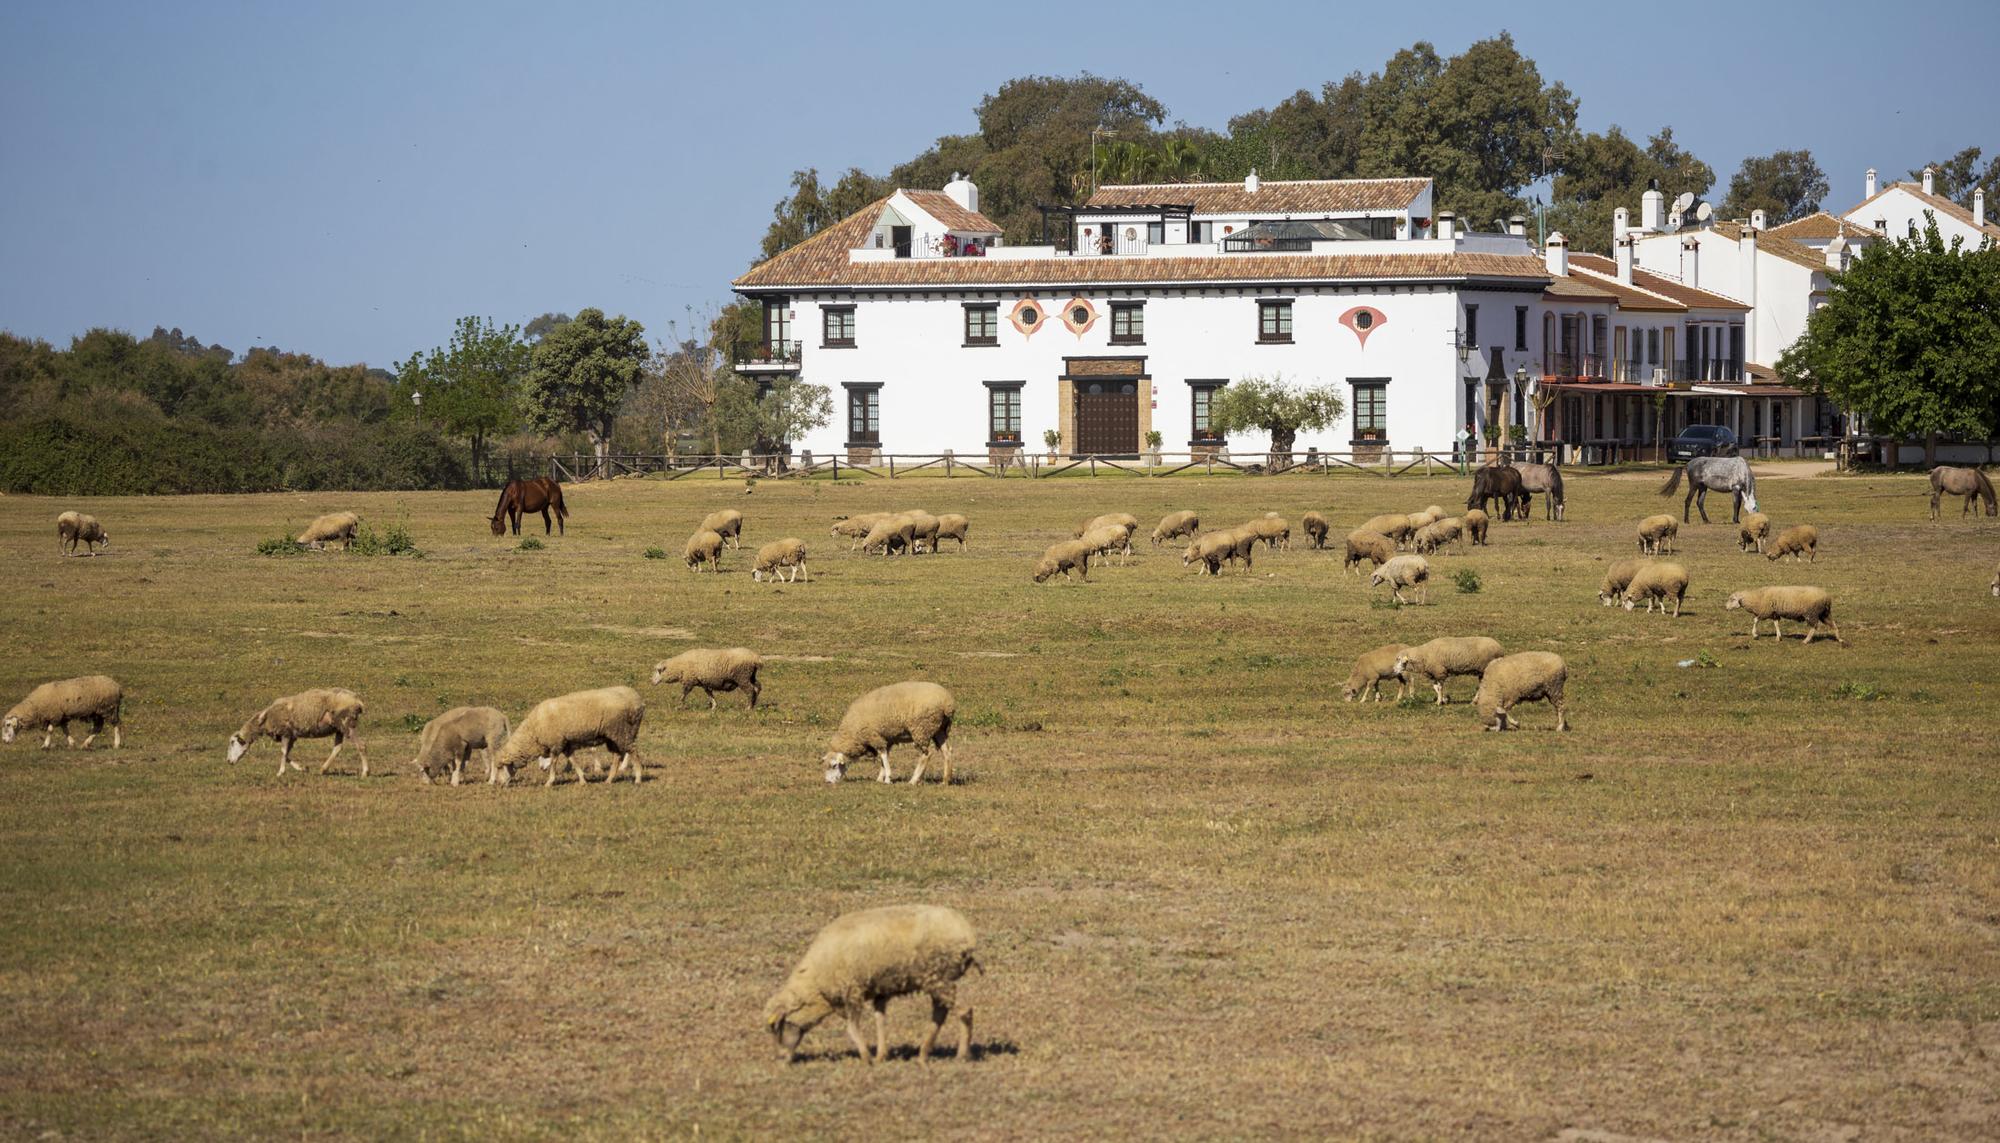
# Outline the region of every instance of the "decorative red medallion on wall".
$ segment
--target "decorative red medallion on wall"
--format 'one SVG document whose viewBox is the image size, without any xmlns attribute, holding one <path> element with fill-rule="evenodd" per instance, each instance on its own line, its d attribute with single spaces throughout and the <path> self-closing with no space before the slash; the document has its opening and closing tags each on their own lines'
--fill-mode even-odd
<svg viewBox="0 0 2000 1143">
<path fill-rule="evenodd" d="M 1025 336 L 1031 336 L 1045 324 L 1047 316 L 1040 304 L 1032 299 L 1020 299 L 1010 312 L 1010 320 L 1016 329 Z"/>
<path fill-rule="evenodd" d="M 1354 332 L 1363 348 L 1370 333 L 1386 323 L 1386 315 L 1371 306 L 1355 306 L 1340 315 L 1339 322 Z"/>
<path fill-rule="evenodd" d="M 1098 317 L 1097 311 L 1088 300 L 1074 297 L 1064 305 L 1061 314 L 1061 321 L 1079 338 L 1093 326 Z"/>
</svg>

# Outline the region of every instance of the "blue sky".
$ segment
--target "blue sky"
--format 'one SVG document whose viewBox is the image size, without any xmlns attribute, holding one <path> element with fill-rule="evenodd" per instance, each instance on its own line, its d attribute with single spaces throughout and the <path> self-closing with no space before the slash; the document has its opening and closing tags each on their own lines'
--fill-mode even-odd
<svg viewBox="0 0 2000 1143">
<path fill-rule="evenodd" d="M 1231 115 L 1382 61 L 1420 37 L 1449 54 L 1505 27 L 1543 71 L 1578 93 L 1585 129 L 1619 124 L 1639 138 L 1666 123 L 1725 180 L 1745 155 L 1806 146 L 1830 175 L 1830 207 L 1852 205 L 1872 164 L 1888 179 L 1968 145 L 2000 148 L 1991 124 L 2000 3 L 1661 6 L 1662 24 L 1639 26 L 1634 8 L 1437 3 L 1413 9 L 1314 4 L 911 8 L 765 2 L 750 4 L 175 3 L 4 5 L 0 18 L 0 328 L 58 343 L 99 324 L 145 333 L 159 323 L 241 351 L 262 344 L 385 366 L 448 337 L 455 317 L 472 312 L 505 321 L 592 305 L 640 318 L 652 334 L 728 298 L 727 281 L 747 265 L 793 168 L 885 170 L 943 134 L 969 131 L 976 101 L 1014 75 L 1090 71 L 1137 81 L 1178 119 L 1220 129 Z M 1255 12 L 1257 25 L 1217 26 L 1215 16 Z"/>
</svg>

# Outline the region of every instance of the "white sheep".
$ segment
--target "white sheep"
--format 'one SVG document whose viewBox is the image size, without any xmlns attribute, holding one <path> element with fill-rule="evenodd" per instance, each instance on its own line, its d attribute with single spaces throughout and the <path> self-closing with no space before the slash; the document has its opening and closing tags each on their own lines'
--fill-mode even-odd
<svg viewBox="0 0 2000 1143">
<path fill-rule="evenodd" d="M 1370 561 L 1376 568 L 1395 557 L 1396 544 L 1387 536 L 1374 531 L 1356 530 L 1346 536 L 1346 552 L 1343 567 L 1361 575 L 1360 563 Z"/>
<path fill-rule="evenodd" d="M 1128 533 L 1135 532 L 1138 526 L 1137 518 L 1128 513 L 1106 513 L 1091 518 L 1079 523 L 1073 531 L 1073 538 L 1080 538 L 1087 532 L 1098 527 L 1113 525 L 1126 529 Z"/>
<path fill-rule="evenodd" d="M 1466 510 L 1462 517 L 1471 545 L 1488 546 L 1488 533 L 1490 525 L 1490 517 L 1484 510 L 1474 508 Z"/>
<path fill-rule="evenodd" d="M 724 545 L 723 537 L 710 529 L 700 529 L 690 535 L 684 546 L 683 557 L 685 565 L 698 573 L 704 570 L 719 572 L 719 558 Z"/>
<path fill-rule="evenodd" d="M 69 748 L 77 745 L 69 727 L 70 722 L 89 720 L 92 731 L 84 738 L 83 747 L 88 749 L 107 724 L 112 728 L 114 749 L 122 746 L 122 687 L 113 678 L 103 675 L 91 675 L 43 683 L 10 709 L 0 722 L 0 742 L 11 744 L 21 730 L 39 726 L 44 733 L 41 749 L 50 748 L 55 730 L 60 729 Z"/>
<path fill-rule="evenodd" d="M 692 649 L 656 664 L 652 676 L 653 685 L 680 683 L 682 705 L 693 689 L 702 689 L 710 702 L 712 711 L 717 707 L 715 693 L 741 690 L 747 695 L 750 709 L 756 708 L 761 690 L 758 676 L 764 664 L 758 653 L 742 647 Z"/>
<path fill-rule="evenodd" d="M 1330 524 L 1326 516 L 1316 511 L 1308 511 L 1301 517 L 1301 529 L 1308 538 L 1311 546 L 1314 550 L 1324 549 L 1330 529 Z"/>
<path fill-rule="evenodd" d="M 1259 537 L 1253 532 L 1243 527 L 1202 533 L 1183 552 L 1183 567 L 1199 563 L 1204 574 L 1219 575 L 1223 562 L 1232 563 L 1240 559 L 1244 563 L 1247 574 L 1252 569 L 1254 549 Z"/>
<path fill-rule="evenodd" d="M 1420 555 L 1401 555 L 1376 568 L 1370 577 L 1370 588 L 1386 583 L 1392 586 L 1392 599 L 1399 604 L 1409 603 L 1401 595 L 1402 587 L 1412 587 L 1419 603 L 1427 603 L 1427 588 L 1430 572 L 1428 561 Z"/>
<path fill-rule="evenodd" d="M 1653 555 L 1671 553 L 1678 531 L 1679 521 L 1669 515 L 1661 514 L 1644 518 L 1638 526 L 1637 532 L 1639 549 L 1642 554 Z"/>
<path fill-rule="evenodd" d="M 740 550 L 743 521 L 742 512 L 732 509 L 723 509 L 708 514 L 699 525 L 697 531 L 710 531 L 727 540 L 732 548 Z"/>
<path fill-rule="evenodd" d="M 918 1061 L 925 1064 L 947 1020 L 955 1015 L 959 1023 L 957 1060 L 970 1060 L 973 1008 L 958 1001 L 957 984 L 977 964 L 975 931 L 959 912 L 942 906 L 902 905 L 868 909 L 843 915 L 821 929 L 781 988 L 765 1004 L 764 1019 L 786 1062 L 794 1059 L 805 1033 L 835 1012 L 845 1017 L 847 1033 L 864 1062 L 881 1062 L 886 1056 L 885 1008 L 891 998 L 921 992 L 931 999 L 931 1027 L 919 1046 Z M 872 1057 L 860 1026 L 863 1012 L 874 1012 L 876 1038 Z"/>
<path fill-rule="evenodd" d="M 1639 570 L 1648 562 L 1637 558 L 1626 558 L 1614 562 L 1607 568 L 1598 593 L 1601 606 L 1610 607 L 1622 600 L 1625 591 Z"/>
<path fill-rule="evenodd" d="M 1991 594 L 1996 597 L 2000 597 L 2000 565 L 1996 565 L 1996 569 L 1990 586 Z"/>
<path fill-rule="evenodd" d="M 310 523 L 303 532 L 296 537 L 296 543 L 322 551 L 327 543 L 339 541 L 343 552 L 351 545 L 361 520 L 354 512 L 337 512 L 320 516 Z"/>
<path fill-rule="evenodd" d="M 963 514 L 947 513 L 937 516 L 939 524 L 935 538 L 939 544 L 948 539 L 956 540 L 959 544 L 961 552 L 966 548 L 969 525 L 969 518 Z"/>
<path fill-rule="evenodd" d="M 509 735 L 510 725 L 505 713 L 491 707 L 460 706 L 449 710 L 430 720 L 422 729 L 413 765 L 420 779 L 427 785 L 448 772 L 451 786 L 460 786 L 465 767 L 474 751 L 484 751 L 488 784 L 504 785 L 511 780 L 511 771 L 504 782 L 495 758 Z"/>
<path fill-rule="evenodd" d="M 1289 521 L 1273 513 L 1267 513 L 1266 515 L 1249 521 L 1242 526 L 1264 542 L 1269 549 L 1289 548 L 1291 531 Z"/>
<path fill-rule="evenodd" d="M 1547 700 L 1556 711 L 1558 732 L 1567 732 L 1565 696 L 1567 668 L 1561 656 L 1549 652 L 1527 651 L 1497 658 L 1487 665 L 1473 703 L 1480 719 L 1491 731 L 1503 731 L 1519 725 L 1509 715 L 1510 709 L 1521 702 Z"/>
<path fill-rule="evenodd" d="M 768 573 L 774 582 L 796 582 L 802 574 L 808 583 L 811 579 L 806 568 L 807 549 L 803 541 L 792 536 L 760 546 L 751 571 L 753 581 L 759 581 Z M 784 578 L 788 570 L 791 578 Z"/>
<path fill-rule="evenodd" d="M 1084 582 L 1088 582 L 1088 574 L 1092 548 L 1082 540 L 1067 540 L 1051 545 L 1037 562 L 1031 574 L 1033 582 L 1042 583 L 1059 573 L 1067 580 L 1073 569 Z"/>
<path fill-rule="evenodd" d="M 1414 684 L 1418 675 L 1433 686 L 1437 705 L 1446 705 L 1445 683 L 1455 675 L 1479 675 L 1489 663 L 1503 655 L 1502 646 L 1490 637 L 1441 637 L 1403 650 L 1394 661 L 1394 674 Z"/>
<path fill-rule="evenodd" d="M 1383 699 L 1381 680 L 1394 678 L 1399 682 L 1397 701 L 1401 700 L 1409 692 L 1409 681 L 1398 673 L 1397 660 L 1407 648 L 1401 643 L 1390 643 L 1360 655 L 1342 689 L 1343 701 L 1367 700 L 1369 693 L 1373 693 L 1374 701 L 1379 702 Z"/>
<path fill-rule="evenodd" d="M 1739 550 L 1746 552 L 1753 549 L 1760 553 L 1764 552 L 1771 525 L 1769 515 L 1759 512 L 1752 512 L 1741 519 L 1739 530 Z"/>
<path fill-rule="evenodd" d="M 1799 524 L 1787 528 L 1781 533 L 1765 552 L 1768 560 L 1775 561 L 1790 554 L 1795 562 L 1802 556 L 1808 557 L 1808 562 L 1816 562 L 1818 535 L 1817 528 L 1809 524 Z"/>
<path fill-rule="evenodd" d="M 1670 598 L 1673 604 L 1672 616 L 1678 617 L 1690 580 L 1687 570 L 1681 564 L 1669 562 L 1648 563 L 1639 568 L 1623 592 L 1623 606 L 1628 612 L 1634 610 L 1638 601 L 1644 599 L 1650 613 L 1657 601 L 1661 615 L 1667 615 L 1667 603 Z"/>
<path fill-rule="evenodd" d="M 74 555 L 76 546 L 81 543 L 86 547 L 86 554 L 95 556 L 95 545 L 101 544 L 108 548 L 109 539 L 100 522 L 93 516 L 72 510 L 61 513 L 57 519 L 58 543 L 59 551 L 66 555 Z"/>
<path fill-rule="evenodd" d="M 832 526 L 831 535 L 835 537 L 851 538 L 850 551 L 859 546 L 876 524 L 891 517 L 895 513 L 873 512 L 837 519 Z"/>
<path fill-rule="evenodd" d="M 1094 555 L 1119 554 L 1121 564 L 1127 563 L 1131 554 L 1130 532 L 1118 525 L 1104 525 L 1089 530 L 1077 541 L 1090 548 Z"/>
<path fill-rule="evenodd" d="M 910 522 L 912 542 L 910 549 L 914 553 L 935 552 L 942 523 L 941 518 L 921 510 L 909 510 L 901 515 Z"/>
<path fill-rule="evenodd" d="M 1753 615 L 1751 638 L 1757 639 L 1760 622 L 1767 619 L 1772 622 L 1778 639 L 1783 640 L 1781 619 L 1788 618 L 1809 624 L 1804 642 L 1810 644 L 1821 624 L 1829 628 L 1838 643 L 1844 643 L 1832 618 L 1832 601 L 1828 592 L 1817 586 L 1771 586 L 1732 593 L 1725 604 L 1725 610 L 1744 609 Z"/>
<path fill-rule="evenodd" d="M 908 782 L 915 785 L 921 778 L 934 751 L 942 762 L 941 782 L 949 786 L 952 776 L 952 760 L 948 740 L 955 712 L 955 699 L 943 686 L 925 681 L 910 681 L 878 687 L 855 700 L 846 711 L 823 756 L 824 778 L 830 784 L 839 784 L 850 761 L 860 761 L 871 753 L 880 758 L 879 782 L 891 783 L 890 748 L 899 743 L 913 743 L 920 756 Z"/>
<path fill-rule="evenodd" d="M 288 764 L 295 772 L 304 769 L 290 759 L 295 741 L 332 736 L 335 744 L 318 772 L 325 775 L 345 744 L 351 740 L 361 760 L 360 776 L 369 776 L 369 766 L 364 744 L 358 734 L 358 723 L 366 707 L 352 691 L 342 688 L 318 688 L 277 699 L 248 719 L 229 741 L 227 759 L 232 763 L 239 761 L 253 743 L 262 737 L 279 741 L 282 751 L 276 774 L 282 777 Z"/>
<path fill-rule="evenodd" d="M 629 764 L 635 785 L 643 781 L 643 770 L 636 746 L 646 707 L 637 691 L 626 685 L 574 692 L 540 702 L 528 713 L 508 739 L 499 761 L 511 771 L 522 768 L 533 760 L 549 773 L 544 787 L 552 787 L 566 766 L 575 772 L 579 785 L 588 779 L 573 757 L 577 751 L 599 746 L 619 758 L 606 781 L 611 783 Z"/>
<path fill-rule="evenodd" d="M 879 520 L 872 526 L 860 545 L 860 550 L 865 554 L 879 549 L 885 558 L 899 552 L 908 553 L 914 544 L 915 522 L 906 514 L 895 514 Z"/>
<path fill-rule="evenodd" d="M 1390 513 L 1373 517 L 1358 527 L 1355 531 L 1374 532 L 1387 536 L 1400 548 L 1413 531 L 1408 514 Z"/>
<path fill-rule="evenodd" d="M 1165 514 L 1153 531 L 1151 537 L 1153 544 L 1157 546 L 1167 541 L 1184 537 L 1193 538 L 1199 530 L 1200 524 L 1199 516 L 1195 511 L 1182 510 Z"/>
</svg>

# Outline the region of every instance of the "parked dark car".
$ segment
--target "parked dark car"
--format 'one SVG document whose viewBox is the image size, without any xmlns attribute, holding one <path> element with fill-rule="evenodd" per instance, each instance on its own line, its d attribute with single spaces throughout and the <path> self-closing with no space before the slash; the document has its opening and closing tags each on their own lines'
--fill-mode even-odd
<svg viewBox="0 0 2000 1143">
<path fill-rule="evenodd" d="M 1738 441 L 1733 431 L 1722 425 L 1694 425 L 1686 428 L 1669 443 L 1668 454 L 1670 460 L 1678 462 L 1698 457 L 1738 455 Z"/>
</svg>

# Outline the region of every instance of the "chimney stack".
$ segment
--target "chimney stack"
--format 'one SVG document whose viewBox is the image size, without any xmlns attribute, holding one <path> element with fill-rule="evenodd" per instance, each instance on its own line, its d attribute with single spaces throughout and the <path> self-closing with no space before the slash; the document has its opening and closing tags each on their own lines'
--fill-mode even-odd
<svg viewBox="0 0 2000 1143">
<path fill-rule="evenodd" d="M 1527 221 L 1525 216 L 1517 214 L 1508 218 L 1508 234 L 1517 237 L 1525 237 Z"/>
<path fill-rule="evenodd" d="M 1934 195 L 1934 169 L 1927 165 L 1922 172 L 1922 190 L 1925 195 Z"/>
<path fill-rule="evenodd" d="M 1545 262 L 1548 272 L 1553 276 L 1568 277 L 1567 258 L 1567 240 L 1559 230 L 1548 237 L 1545 252 Z"/>
<path fill-rule="evenodd" d="M 954 170 L 951 180 L 945 184 L 943 190 L 951 199 L 964 209 L 975 213 L 979 211 L 979 191 L 977 185 L 960 173 Z"/>
<path fill-rule="evenodd" d="M 1760 208 L 1752 211 L 1749 226 L 1756 231 L 1766 230 L 1767 216 L 1766 211 Z"/>
<path fill-rule="evenodd" d="M 1456 239 L 1455 226 L 1455 216 L 1454 212 L 1447 210 L 1439 212 L 1436 220 L 1435 237 L 1446 240 L 1452 240 Z"/>
<path fill-rule="evenodd" d="M 1681 244 L 1681 280 L 1688 287 L 1700 288 L 1699 269 L 1701 243 L 1697 236 L 1691 234 L 1684 237 Z"/>
<path fill-rule="evenodd" d="M 1245 178 L 1243 185 L 1246 193 L 1254 194 L 1258 192 L 1260 184 L 1259 177 L 1254 167 Z"/>
<path fill-rule="evenodd" d="M 1617 277 L 1620 282 L 1627 285 L 1632 284 L 1633 278 L 1636 236 L 1622 233 L 1615 241 L 1615 250 Z"/>
<path fill-rule="evenodd" d="M 1664 197 L 1657 187 L 1657 180 L 1652 180 L 1647 191 L 1642 195 L 1641 228 L 1648 232 L 1657 232 L 1661 230 L 1664 216 Z"/>
<path fill-rule="evenodd" d="M 1868 168 L 1866 173 L 1865 192 L 1864 199 L 1872 199 L 1877 193 L 1877 172 L 1875 168 Z"/>
<path fill-rule="evenodd" d="M 1629 213 L 1626 207 L 1619 207 L 1614 210 L 1613 217 L 1613 239 L 1615 244 L 1624 240 L 1630 228 L 1629 223 Z"/>
<path fill-rule="evenodd" d="M 1847 244 L 1844 236 L 1838 234 L 1827 246 L 1824 252 L 1827 268 L 1836 271 L 1844 271 L 1847 267 Z"/>
<path fill-rule="evenodd" d="M 1976 228 L 1983 228 L 1985 224 L 1985 197 L 1983 187 L 1975 187 L 1973 199 L 1973 208 L 1974 224 Z"/>
</svg>

